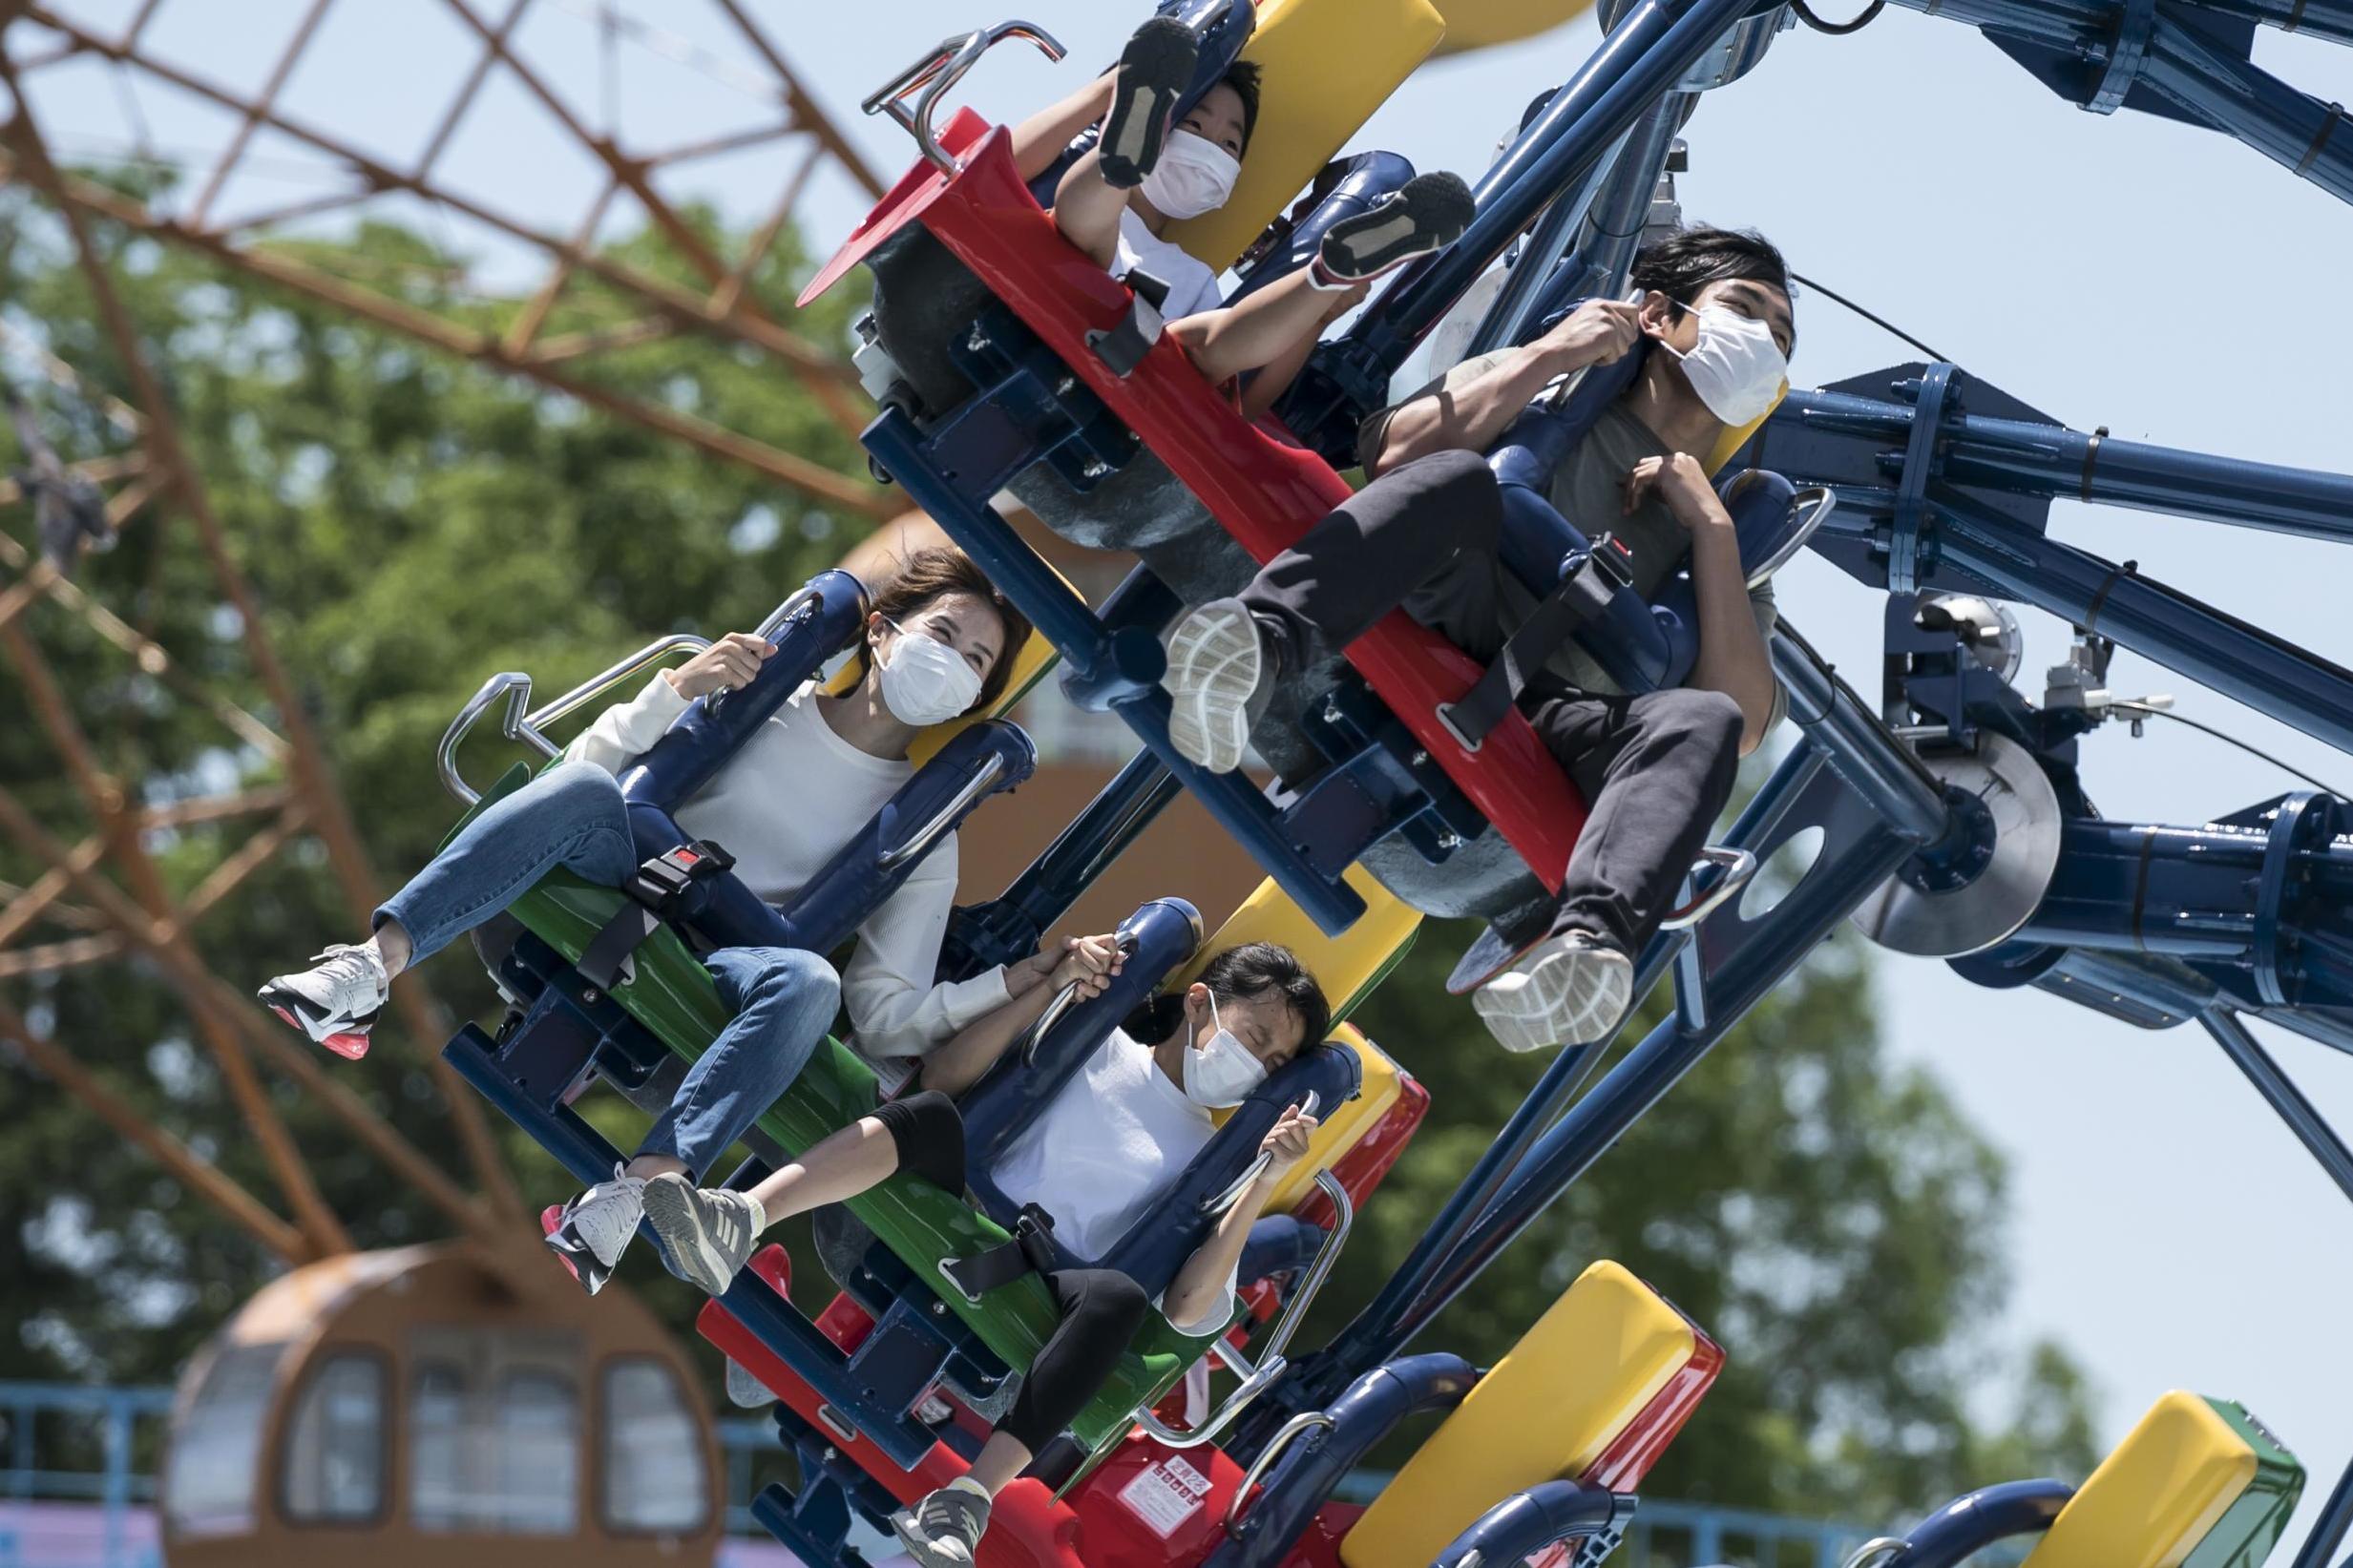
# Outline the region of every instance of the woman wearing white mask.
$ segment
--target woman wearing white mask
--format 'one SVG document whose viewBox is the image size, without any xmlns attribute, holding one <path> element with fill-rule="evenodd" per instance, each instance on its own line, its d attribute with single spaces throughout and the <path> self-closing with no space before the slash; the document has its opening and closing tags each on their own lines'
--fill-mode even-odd
<svg viewBox="0 0 2353 1568">
<path fill-rule="evenodd" d="M 1330 1028 L 1329 1001 L 1291 950 L 1260 942 L 1219 951 L 1185 991 L 1155 999 L 1108 1037 L 1001 1159 L 993 1174 L 1007 1198 L 1046 1210 L 1058 1240 L 1080 1256 L 1101 1256 L 1159 1200 L 1213 1135 L 1212 1110 L 1233 1106 Z M 719 1295 L 744 1265 L 762 1231 L 788 1217 L 864 1192 L 903 1167 L 960 1194 L 964 1169 L 961 1124 L 948 1096 L 971 1087 L 1037 1021 L 1049 998 L 1066 984 L 1095 995 L 1121 968 L 1115 937 L 1073 938 L 1047 984 L 997 1009 L 923 1061 L 920 1092 L 895 1100 L 822 1141 L 747 1193 L 697 1189 L 676 1178 L 647 1183 L 645 1213 L 699 1286 Z M 1046 1275 L 1063 1318 L 1028 1370 L 1015 1405 L 962 1476 L 893 1519 L 903 1543 L 924 1568 L 969 1568 L 995 1495 L 1077 1414 L 1107 1377 L 1152 1305 L 1133 1279 L 1112 1270 L 1078 1269 Z M 1292 1107 L 1264 1138 L 1265 1168 L 1175 1276 L 1157 1306 L 1178 1330 L 1207 1339 L 1229 1322 L 1240 1255 L 1250 1229 L 1284 1175 L 1305 1156 L 1317 1119 Z"/>
<path fill-rule="evenodd" d="M 1241 397 L 1243 409 L 1253 416 L 1271 406 L 1300 368 L 1324 324 L 1361 300 L 1371 279 L 1458 238 L 1476 211 L 1469 190 L 1454 174 L 1422 175 L 1365 212 L 1333 225 L 1312 263 L 1226 309 L 1214 270 L 1164 236 L 1171 223 L 1222 208 L 1233 191 L 1258 115 L 1261 73 L 1253 62 L 1238 62 L 1180 117 L 1172 111 L 1196 70 L 1197 35 L 1173 18 L 1156 15 L 1133 33 L 1115 71 L 1015 128 L 1012 139 L 1016 167 L 1025 180 L 1043 173 L 1079 132 L 1101 121 L 1099 142 L 1075 160 L 1057 184 L 1052 212 L 1061 233 L 1118 279 L 1139 271 L 1166 286 L 1159 310 L 1170 332 L 1212 383 L 1257 371 Z"/>
<path fill-rule="evenodd" d="M 862 678 L 837 697 L 805 683 L 674 816 L 683 829 L 735 855 L 734 873 L 764 902 L 787 904 L 911 777 L 910 747 L 923 728 L 992 703 L 1003 693 L 1030 626 L 967 556 L 936 546 L 914 552 L 872 599 L 861 647 Z M 1048 952 L 957 984 L 934 984 L 957 878 L 956 839 L 949 834 L 860 928 L 855 951 L 838 976 L 823 954 L 786 949 L 726 949 L 705 956 L 735 1019 L 698 1060 L 626 1167 L 568 1205 L 550 1243 L 592 1290 L 600 1286 L 637 1227 L 647 1177 L 705 1171 L 795 1078 L 845 1003 L 859 1050 L 876 1059 L 917 1057 L 982 1016 L 1036 991 L 1063 955 Z M 379 910 L 366 942 L 330 948 L 316 967 L 270 980 L 261 997 L 281 1018 L 344 1056 L 361 1057 L 392 976 L 494 915 L 558 865 L 593 882 L 619 887 L 641 864 L 617 776 L 656 742 L 695 699 L 750 681 L 774 646 L 755 636 L 734 633 L 603 714 L 568 748 L 564 762 L 483 811 Z"/>
</svg>

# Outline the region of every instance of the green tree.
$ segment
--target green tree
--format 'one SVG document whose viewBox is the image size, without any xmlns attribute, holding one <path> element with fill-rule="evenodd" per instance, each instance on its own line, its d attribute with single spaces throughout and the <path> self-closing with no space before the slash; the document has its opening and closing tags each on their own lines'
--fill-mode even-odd
<svg viewBox="0 0 2353 1568">
<path fill-rule="evenodd" d="M 390 877 L 425 860 L 454 813 L 433 781 L 432 748 L 448 718 L 492 669 L 528 668 L 556 690 L 661 632 L 746 626 L 850 542 L 854 525 L 751 474 L 178 252 L 101 229 L 130 307 L 168 385 L 219 512 L 324 734 L 378 867 Z M 1964 1394 L 2003 1367 L 1983 1328 L 1999 1306 L 2004 1217 L 2000 1162 L 1926 1081 L 1883 1060 L 1859 953 L 1837 944 L 1765 1006 L 1441 1318 L 1426 1341 L 1492 1361 L 1591 1258 L 1613 1255 L 1656 1283 L 1729 1347 L 1731 1366 L 1657 1475 L 1661 1494 L 1877 1519 L 1982 1482 L 2042 1470 L 2079 1474 L 2091 1458 L 2079 1376 L 2048 1346 L 2018 1369 L 2022 1417 L 1985 1432 Z M 0 1058 L 0 1376 L 167 1381 L 273 1264 L 12 1056 Z M 1498 1054 L 1438 982 L 1460 934 L 1433 929 L 1365 1015 L 1435 1093 L 1432 1119 L 1368 1214 L 1321 1315 L 1334 1324 L 1383 1279 L 1542 1067 Z M 109 964 L 11 988 L 11 998 L 116 1089 L 260 1194 L 269 1175 L 169 991 L 135 965 Z M 47 605 L 26 622 L 66 679 L 104 765 L 152 801 L 271 778 L 274 764 Z M 80 574 L 91 596 L 152 634 L 221 694 L 266 716 L 265 702 L 185 521 L 149 512 Z M 795 386 L 711 343 L 681 336 L 597 361 L 606 384 L 703 412 L 852 472 L 856 449 Z M 0 192 L 0 311 L 109 393 L 128 390 L 53 219 L 13 190 Z M 201 923 L 197 940 L 220 972 L 260 978 L 347 925 L 317 854 L 284 853 Z M 444 1234 L 441 1219 L 286 1084 L 274 1089 L 330 1202 L 365 1246 Z M 331 269 L 393 279 L 413 302 L 496 331 L 519 305 L 460 293 L 454 261 L 413 233 L 380 225 L 305 253 Z M 0 780 L 66 838 L 92 828 L 16 684 L 0 681 Z M 390 1035 L 349 1078 L 418 1146 L 463 1169 L 417 1043 Z M 174 889 L 191 889 L 242 841 L 242 830 L 191 826 L 157 846 Z M 433 985 L 459 1014 L 494 1013 L 488 983 L 454 958 L 433 966 Z M 621 305 L 586 282 L 566 294 L 549 331 L 610 324 Z M 780 311 L 807 261 L 788 236 L 751 282 Z M 641 1267 L 634 1279 L 683 1334 L 695 1305 L 684 1288 Z M 563 1186 L 546 1158 L 502 1127 L 514 1166 L 536 1196 Z M 89 419 L 71 429 L 57 428 L 76 457 L 120 443 Z M 637 265 L 680 276 L 658 241 L 638 236 L 620 247 Z M 0 847 L 0 881 L 24 886 L 40 868 L 12 847 Z M 801 329 L 839 337 L 846 306 L 834 303 Z M 25 540 L 23 508 L 0 524 Z"/>
</svg>

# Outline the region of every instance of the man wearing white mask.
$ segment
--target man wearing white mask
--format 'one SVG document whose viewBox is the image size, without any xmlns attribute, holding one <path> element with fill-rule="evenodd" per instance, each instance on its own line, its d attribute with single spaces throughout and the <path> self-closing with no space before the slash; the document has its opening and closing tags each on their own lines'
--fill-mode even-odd
<svg viewBox="0 0 2353 1568">
<path fill-rule="evenodd" d="M 1115 71 L 1014 128 L 1015 165 L 1025 180 L 1042 174 L 1081 130 L 1101 121 L 1099 142 L 1074 161 L 1057 184 L 1052 213 L 1061 233 L 1118 279 L 1140 273 L 1166 287 L 1158 311 L 1197 366 L 1215 384 L 1256 371 L 1241 397 L 1242 410 L 1253 416 L 1271 406 L 1304 363 L 1323 325 L 1361 300 L 1369 281 L 1460 236 L 1476 210 L 1467 186 L 1454 174 L 1420 175 L 1369 210 L 1332 225 L 1310 264 L 1227 308 L 1213 269 L 1163 236 L 1172 222 L 1215 211 L 1230 197 L 1256 123 L 1261 87 L 1258 66 L 1239 61 L 1182 116 L 1173 115 L 1178 97 L 1195 73 L 1196 34 L 1173 18 L 1156 15 L 1133 33 Z"/>
<path fill-rule="evenodd" d="M 1274 1071 L 1327 1035 L 1331 1008 L 1319 985 L 1288 948 L 1256 942 L 1214 953 L 1192 985 L 1153 999 L 1111 1034 L 1001 1157 L 993 1174 L 1005 1196 L 1048 1214 L 1055 1239 L 1079 1257 L 1101 1257 L 1162 1199 L 1215 1133 L 1212 1111 L 1238 1105 Z M 721 1295 L 746 1262 L 762 1232 L 785 1219 L 867 1191 L 902 1168 L 961 1196 L 966 1179 L 962 1123 L 949 1097 L 969 1088 L 1031 1029 L 1053 995 L 1069 985 L 1082 997 L 1100 993 L 1123 964 L 1115 935 L 1073 938 L 1046 984 L 982 1017 L 923 1061 L 916 1091 L 832 1134 L 746 1193 L 696 1187 L 675 1176 L 647 1182 L 644 1212 L 693 1284 Z M 970 1568 L 995 1498 L 1097 1393 L 1153 1306 L 1135 1280 L 1113 1269 L 1073 1268 L 1044 1274 L 1061 1319 L 1025 1373 L 1015 1403 L 962 1475 L 893 1518 L 901 1541 L 923 1568 Z M 1171 1281 L 1156 1305 L 1176 1330 L 1207 1341 L 1230 1322 L 1238 1265 L 1248 1235 L 1285 1175 L 1308 1153 L 1317 1119 L 1291 1106 L 1261 1141 L 1266 1162 Z"/>
<path fill-rule="evenodd" d="M 1600 1038 L 1621 1019 L 1630 997 L 1632 960 L 1656 929 L 1732 789 L 1737 758 L 1756 746 L 1782 708 L 1765 643 L 1775 614 L 1770 583 L 1748 589 L 1733 529 L 1702 464 L 1723 434 L 1764 414 L 1781 389 L 1795 335 L 1788 273 L 1779 252 L 1757 235 L 1693 227 L 1647 247 L 1631 269 L 1636 299 L 1586 302 L 1536 343 L 1465 361 L 1430 388 L 1368 419 L 1358 441 L 1371 484 L 1267 565 L 1239 596 L 1196 608 L 1171 633 L 1167 675 L 1173 744 L 1204 767 L 1235 767 L 1277 679 L 1340 649 L 1397 607 L 1490 661 L 1537 602 L 1499 559 L 1502 512 L 1495 480 L 1481 455 L 1529 403 L 1570 373 L 1614 361 L 1649 340 L 1635 380 L 1565 455 L 1552 475 L 1548 499 L 1590 538 L 1608 532 L 1625 549 L 1634 589 L 1648 596 L 1689 560 L 1697 599 L 1699 654 L 1684 688 L 1628 697 L 1573 640 L 1558 650 L 1521 694 L 1520 706 L 1588 801 L 1590 815 L 1568 864 L 1549 936 L 1477 992 L 1474 1004 L 1501 1043 L 1523 1052 Z"/>
</svg>

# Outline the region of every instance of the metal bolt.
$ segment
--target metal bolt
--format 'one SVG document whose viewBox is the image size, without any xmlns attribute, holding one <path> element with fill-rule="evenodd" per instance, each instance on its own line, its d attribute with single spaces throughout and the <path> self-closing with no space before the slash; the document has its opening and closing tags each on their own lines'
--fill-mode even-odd
<svg viewBox="0 0 2353 1568">
<path fill-rule="evenodd" d="M 1058 396 L 1069 396 L 1075 389 L 1077 385 L 1075 376 L 1065 374 L 1056 384 L 1055 390 Z"/>
<path fill-rule="evenodd" d="M 1441 833 L 1438 841 L 1440 850 L 1448 852 L 1460 848 L 1465 841 L 1460 834 L 1450 829 Z"/>
<path fill-rule="evenodd" d="M 1321 716 L 1324 722 L 1335 725 L 1340 722 L 1342 716 L 1341 710 L 1335 700 L 1328 698 L 1323 707 Z"/>
<path fill-rule="evenodd" d="M 1426 764 L 1430 760 L 1430 753 L 1425 749 L 1418 749 L 1411 754 L 1409 761 L 1409 766 L 1419 767 Z"/>
<path fill-rule="evenodd" d="M 1108 464 L 1100 458 L 1090 458 L 1082 466 L 1081 470 L 1083 477 L 1090 479 L 1100 479 L 1111 471 Z"/>
<path fill-rule="evenodd" d="M 985 332 L 980 326 L 976 325 L 967 338 L 967 347 L 976 352 L 983 351 L 989 346 L 990 341 Z"/>
<path fill-rule="evenodd" d="M 935 1316 L 945 1316 L 948 1310 L 944 1301 L 935 1301 L 932 1305 L 932 1310 Z"/>
</svg>

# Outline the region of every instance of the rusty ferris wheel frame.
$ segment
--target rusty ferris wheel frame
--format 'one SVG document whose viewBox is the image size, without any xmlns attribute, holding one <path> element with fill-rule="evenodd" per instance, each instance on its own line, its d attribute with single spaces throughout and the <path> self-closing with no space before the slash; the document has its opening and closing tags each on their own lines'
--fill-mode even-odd
<svg viewBox="0 0 2353 1568">
<path fill-rule="evenodd" d="M 272 1175 L 284 1213 L 145 1116 L 0 993 L 0 1036 L 56 1085 L 287 1265 L 350 1250 L 352 1240 L 325 1200 L 261 1077 L 263 1064 L 286 1076 L 455 1226 L 497 1254 L 525 1233 L 525 1208 L 473 1096 L 461 1091 L 432 1047 L 451 1028 L 418 975 L 393 991 L 405 1034 L 421 1050 L 465 1150 L 473 1189 L 441 1169 L 298 1041 L 261 1014 L 245 989 L 208 969 L 191 937 L 197 923 L 270 859 L 305 836 L 319 841 L 346 906 L 363 922 L 381 890 L 318 732 L 308 721 L 93 231 L 94 221 L 156 239 L 740 465 L 828 506 L 876 518 L 894 511 L 871 484 L 742 431 L 593 380 L 597 356 L 684 333 L 718 340 L 807 387 L 832 421 L 852 433 L 864 420 L 846 357 L 766 309 L 746 285 L 821 171 L 879 196 L 882 186 L 738 0 L 709 0 L 737 45 L 727 68 L 771 109 L 749 129 L 648 153 L 625 147 L 620 127 L 595 128 L 516 35 L 536 8 L 578 9 L 577 0 L 512 0 L 494 20 L 468 0 L 437 0 L 480 47 L 415 162 L 398 169 L 335 128 L 294 117 L 279 101 L 337 0 L 309 0 L 258 88 L 240 92 L 173 62 L 150 41 L 168 0 L 142 0 L 120 32 L 102 33 L 58 4 L 0 0 L 0 180 L 29 188 L 63 225 L 131 400 L 103 399 L 35 342 L 13 345 L 62 392 L 104 412 L 127 449 L 63 467 L 99 491 L 110 524 L 193 530 L 223 601 L 237 611 L 245 658 L 272 713 L 266 720 L 212 689 L 167 649 L 74 584 L 65 569 L 0 531 L 0 650 L 95 830 L 52 825 L 0 787 L 0 833 L 44 868 L 27 886 L 0 885 L 0 984 L 91 965 L 141 962 L 173 990 Z M 208 713 L 228 739 L 277 764 L 284 784 L 145 805 L 107 769 L 36 630 L 48 616 L 75 617 L 177 701 Z M 234 117 L 237 128 L 184 205 L 168 213 L 61 166 L 35 104 L 45 75 L 95 61 L 125 82 L 182 94 Z M 423 308 L 411 294 L 342 276 L 270 242 L 289 225 L 364 212 L 382 198 L 416 199 L 541 267 L 500 330 Z M 604 171 L 601 189 L 565 234 L 456 188 L 438 172 L 452 139 L 493 82 L 523 91 L 555 129 Z M 788 165 L 780 188 L 740 255 L 721 256 L 655 184 L 658 175 L 753 147 L 783 151 Z M 345 190 L 226 220 L 212 213 L 263 130 L 298 143 L 346 178 Z M 249 824 L 252 831 L 182 897 L 171 894 L 145 842 L 156 830 Z M 624 198 L 697 289 L 597 248 L 598 229 Z M 564 334 L 545 330 L 567 288 L 583 280 L 630 307 L 629 320 Z M 658 49 L 681 46 L 596 0 L 608 44 L 621 31 Z M 0 476 L 0 513 L 34 499 Z"/>
</svg>

